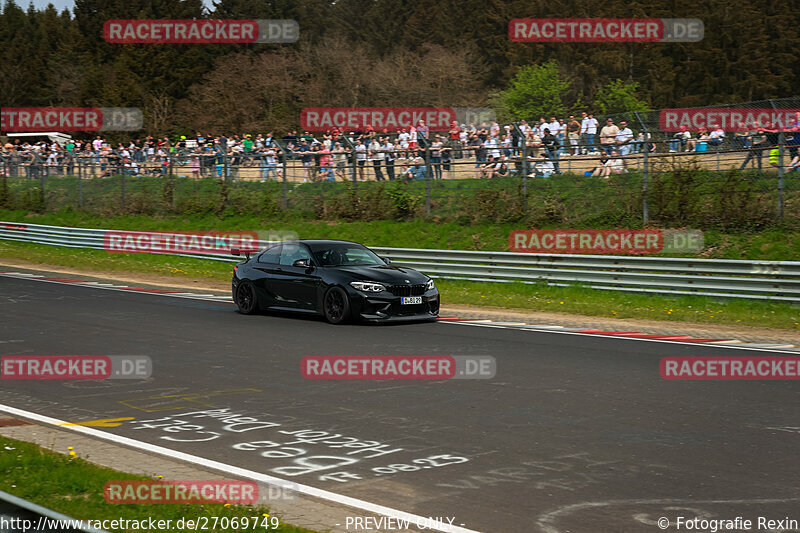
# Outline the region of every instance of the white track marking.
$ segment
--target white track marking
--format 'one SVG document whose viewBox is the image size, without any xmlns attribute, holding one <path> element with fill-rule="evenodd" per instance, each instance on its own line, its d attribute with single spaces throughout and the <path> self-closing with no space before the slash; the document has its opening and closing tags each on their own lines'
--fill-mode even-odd
<svg viewBox="0 0 800 533">
<path fill-rule="evenodd" d="M 258 472 L 173 450 L 156 445 L 82 426 L 70 426 L 64 421 L 5 405 L 0 404 L 0 411 L 61 429 L 83 434 L 140 450 L 182 461 L 229 474 L 236 477 L 260 482 L 364 511 L 403 520 L 407 520 L 413 524 L 424 523 L 427 527 L 429 518 L 416 515 L 310 486 L 299 484 Z M 432 522 L 427 529 L 446 533 L 480 533 L 476 531 L 440 522 Z"/>
<path fill-rule="evenodd" d="M 676 341 L 648 338 L 642 338 L 622 336 L 582 333 L 570 330 L 557 330 L 545 329 L 537 330 L 530 327 L 521 328 L 501 326 L 496 326 L 489 324 L 459 321 L 440 321 L 440 323 L 480 327 L 498 327 L 508 329 L 518 329 L 528 331 L 537 331 L 544 333 L 585 336 L 601 339 L 614 339 L 634 341 L 659 342 L 657 343 L 688 345 L 700 347 L 705 346 L 710 346 L 716 348 L 722 348 L 757 351 L 763 351 L 773 353 L 784 353 L 794 355 L 798 355 L 800 351 L 770 349 L 756 346 L 750 347 L 743 343 L 741 345 L 727 344 L 717 344 L 694 342 Z"/>
</svg>

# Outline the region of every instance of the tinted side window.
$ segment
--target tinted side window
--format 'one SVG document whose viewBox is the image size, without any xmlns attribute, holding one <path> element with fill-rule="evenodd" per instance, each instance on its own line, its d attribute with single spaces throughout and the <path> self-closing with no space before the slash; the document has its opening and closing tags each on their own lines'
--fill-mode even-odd
<svg viewBox="0 0 800 533">
<path fill-rule="evenodd" d="M 282 248 L 280 258 L 280 264 L 283 266 L 291 266 L 297 259 L 305 259 L 310 260 L 310 254 L 304 246 L 297 244 L 285 244 Z"/>
<path fill-rule="evenodd" d="M 258 258 L 258 262 L 263 263 L 277 264 L 279 261 L 280 253 L 281 249 L 281 245 L 277 245 L 264 251 Z"/>
</svg>

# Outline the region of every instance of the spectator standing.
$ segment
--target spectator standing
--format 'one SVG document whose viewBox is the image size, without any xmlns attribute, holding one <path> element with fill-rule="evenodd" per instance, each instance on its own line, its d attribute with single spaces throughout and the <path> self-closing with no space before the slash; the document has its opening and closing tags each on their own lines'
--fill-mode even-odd
<svg viewBox="0 0 800 533">
<path fill-rule="evenodd" d="M 423 137 L 427 140 L 429 137 L 429 128 L 425 123 L 424 121 L 420 120 L 416 129 L 417 135 L 419 137 Z"/>
<path fill-rule="evenodd" d="M 481 168 L 486 160 L 485 149 L 483 148 L 483 144 L 477 133 L 471 133 L 468 142 L 468 148 L 472 151 L 475 158 L 475 166 L 474 177 L 479 177 Z"/>
<path fill-rule="evenodd" d="M 603 151 L 608 155 L 611 155 L 611 152 L 615 150 L 616 144 L 616 139 L 620 129 L 614 124 L 614 120 L 610 117 L 606 119 L 606 125 L 601 129 L 600 136 L 600 140 Z"/>
<path fill-rule="evenodd" d="M 442 174 L 441 161 L 442 163 L 441 152 L 443 146 L 444 146 L 439 135 L 436 135 L 430 147 L 430 152 L 431 164 L 433 168 L 434 179 L 442 179 Z"/>
<path fill-rule="evenodd" d="M 297 151 L 300 155 L 301 161 L 304 168 L 304 182 L 311 181 L 311 167 L 313 163 L 313 160 L 311 152 L 311 148 L 306 140 L 302 140 L 299 147 Z"/>
<path fill-rule="evenodd" d="M 381 150 L 383 151 L 384 159 L 386 167 L 386 171 L 389 181 L 393 181 L 395 178 L 394 155 L 394 147 L 388 135 L 382 138 Z"/>
<path fill-rule="evenodd" d="M 541 140 L 548 157 L 553 163 L 555 173 L 560 174 L 560 169 L 558 161 L 558 154 L 559 142 L 556 136 L 552 134 L 548 127 L 544 129 L 545 135 Z"/>
<path fill-rule="evenodd" d="M 276 170 L 277 164 L 276 154 L 274 149 L 270 147 L 265 147 L 261 158 L 262 180 L 264 182 L 269 181 L 270 173 L 274 174 L 274 178 L 277 182 L 278 179 Z"/>
<path fill-rule="evenodd" d="M 342 146 L 341 142 L 335 142 L 332 152 L 336 169 L 336 174 L 345 181 L 347 178 L 346 174 L 347 160 L 347 150 Z"/>
<path fill-rule="evenodd" d="M 581 130 L 584 148 L 582 152 L 583 154 L 592 153 L 597 153 L 595 142 L 595 138 L 599 124 L 591 112 L 581 114 L 583 115 Z"/>
<path fill-rule="evenodd" d="M 757 160 L 758 169 L 762 171 L 762 153 L 764 149 L 768 147 L 768 140 L 763 130 L 748 132 L 750 147 L 745 159 L 739 169 L 743 171 L 751 160 Z M 755 168 L 755 161 L 752 166 Z"/>
<path fill-rule="evenodd" d="M 570 115 L 567 124 L 567 131 L 569 142 L 573 156 L 579 155 L 580 151 L 579 145 L 581 137 L 581 123 L 575 119 L 574 115 Z"/>
<path fill-rule="evenodd" d="M 616 145 L 620 156 L 626 156 L 630 154 L 633 140 L 633 132 L 628 126 L 626 121 L 621 121 L 619 130 L 616 136 Z"/>
<path fill-rule="evenodd" d="M 367 148 L 362 138 L 358 138 L 356 142 L 355 151 L 356 163 L 358 168 L 358 172 L 360 181 L 365 181 L 365 172 L 364 168 L 366 164 L 367 158 Z"/>
<path fill-rule="evenodd" d="M 375 175 L 377 181 L 383 181 L 384 177 L 381 169 L 381 165 L 384 158 L 384 154 L 380 142 L 374 137 L 369 144 L 369 156 L 372 161 Z"/>
</svg>

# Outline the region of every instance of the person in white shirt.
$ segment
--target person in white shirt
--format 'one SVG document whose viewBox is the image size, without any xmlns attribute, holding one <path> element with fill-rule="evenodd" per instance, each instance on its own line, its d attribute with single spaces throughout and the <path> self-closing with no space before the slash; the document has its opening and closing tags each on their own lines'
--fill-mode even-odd
<svg viewBox="0 0 800 533">
<path fill-rule="evenodd" d="M 630 154 L 632 146 L 631 143 L 633 140 L 633 132 L 627 125 L 627 121 L 622 121 L 620 124 L 619 130 L 616 136 L 617 149 L 620 155 L 624 157 Z"/>
<path fill-rule="evenodd" d="M 391 181 L 395 179 L 394 154 L 394 147 L 390 140 L 388 136 L 383 139 L 381 146 L 384 157 L 388 179 Z"/>
<path fill-rule="evenodd" d="M 402 148 L 407 149 L 409 146 L 410 134 L 404 129 L 402 129 L 400 134 L 398 135 L 397 139 L 398 143 Z"/>
<path fill-rule="evenodd" d="M 612 174 L 620 174 L 625 172 L 625 161 L 619 158 L 619 154 L 616 150 L 612 150 L 610 154 L 610 158 L 603 162 L 601 159 L 602 165 L 597 167 L 596 168 L 592 175 L 604 178 L 608 178 Z"/>
<path fill-rule="evenodd" d="M 377 139 L 373 138 L 369 145 L 369 153 L 371 161 L 372 161 L 375 175 L 377 181 L 383 181 L 384 177 L 381 168 L 382 162 L 384 159 L 384 154 L 381 145 Z"/>
<path fill-rule="evenodd" d="M 360 181 L 365 181 L 365 172 L 364 168 L 366 164 L 367 158 L 367 148 L 365 145 L 363 140 L 359 139 L 355 147 L 356 160 Z"/>
<path fill-rule="evenodd" d="M 595 145 L 595 137 L 597 132 L 598 122 L 593 116 L 591 112 L 587 113 L 583 113 L 583 118 L 581 122 L 581 127 L 582 143 L 584 147 L 582 150 L 582 154 L 591 153 L 597 153 Z"/>
<path fill-rule="evenodd" d="M 501 154 L 498 148 L 499 145 L 497 137 L 492 136 L 487 139 L 484 143 L 484 147 L 487 149 L 487 153 L 492 156 L 495 160 L 499 160 Z"/>
<path fill-rule="evenodd" d="M 555 172 L 555 168 L 552 162 L 545 154 L 541 154 L 538 159 L 534 165 L 534 172 L 529 175 L 529 177 L 539 177 L 548 178 Z"/>
<path fill-rule="evenodd" d="M 725 131 L 720 127 L 715 128 L 709 135 L 708 144 L 713 147 L 719 147 L 723 143 L 725 136 Z"/>
</svg>

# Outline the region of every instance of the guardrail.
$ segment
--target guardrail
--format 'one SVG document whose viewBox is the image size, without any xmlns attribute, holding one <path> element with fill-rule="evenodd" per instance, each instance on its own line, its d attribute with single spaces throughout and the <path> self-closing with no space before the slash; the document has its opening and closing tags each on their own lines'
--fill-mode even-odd
<svg viewBox="0 0 800 533">
<path fill-rule="evenodd" d="M 6 533 L 23 533 L 27 531 L 45 531 L 52 533 L 82 532 L 87 533 L 109 533 L 104 530 L 95 528 L 84 522 L 67 516 L 0 490 L 0 530 Z"/>
<path fill-rule="evenodd" d="M 558 286 L 579 285 L 596 289 L 680 295 L 698 295 L 725 298 L 740 298 L 800 303 L 800 261 L 767 261 L 563 254 L 537 254 L 372 247 L 375 252 L 392 260 L 394 264 L 418 269 L 433 277 L 476 281 L 542 283 Z M 0 239 L 68 247 L 104 249 L 104 236 L 107 230 L 0 222 Z M 237 262 L 241 259 L 225 254 L 204 255 L 177 254 L 182 256 L 213 260 Z M 258 241 L 259 247 L 267 245 L 270 241 Z"/>
</svg>

